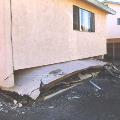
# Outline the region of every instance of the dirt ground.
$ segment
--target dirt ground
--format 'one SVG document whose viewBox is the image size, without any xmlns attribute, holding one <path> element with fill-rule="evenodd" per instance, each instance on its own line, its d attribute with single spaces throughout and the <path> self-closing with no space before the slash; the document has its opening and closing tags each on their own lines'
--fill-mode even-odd
<svg viewBox="0 0 120 120">
<path fill-rule="evenodd" d="M 6 101 L 3 97 L 0 97 L 0 120 L 120 120 L 120 79 L 115 78 L 106 73 L 103 72 L 91 81 L 95 82 L 100 88 L 101 86 L 102 90 L 97 90 L 93 85 L 89 83 L 89 80 L 88 80 L 81 84 L 69 90 L 50 99 L 45 101 L 41 101 L 41 99 L 37 99 L 33 104 L 28 106 L 18 107 L 14 106 L 11 102 Z"/>
</svg>

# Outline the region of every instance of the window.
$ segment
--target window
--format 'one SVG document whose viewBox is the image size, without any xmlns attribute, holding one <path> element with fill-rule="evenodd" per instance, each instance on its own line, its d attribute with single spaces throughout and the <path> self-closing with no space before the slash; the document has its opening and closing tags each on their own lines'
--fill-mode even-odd
<svg viewBox="0 0 120 120">
<path fill-rule="evenodd" d="M 117 25 L 120 25 L 120 18 L 117 18 Z"/>
<path fill-rule="evenodd" d="M 95 18 L 94 13 L 88 11 L 80 8 L 76 6 L 73 6 L 73 29 L 76 30 L 88 32 L 95 32 Z"/>
</svg>

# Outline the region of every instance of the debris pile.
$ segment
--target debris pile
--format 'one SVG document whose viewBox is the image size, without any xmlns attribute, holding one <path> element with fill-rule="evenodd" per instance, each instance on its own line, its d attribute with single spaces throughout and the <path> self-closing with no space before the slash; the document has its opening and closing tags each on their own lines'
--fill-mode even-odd
<svg viewBox="0 0 120 120">
<path fill-rule="evenodd" d="M 25 96 L 22 96 L 14 92 L 7 91 L 1 90 L 0 91 L 0 95 L 3 100 L 7 103 L 11 103 L 9 104 L 14 105 L 15 108 L 19 107 L 20 108 L 23 106 L 27 106 L 31 105 L 34 101 L 33 99 L 28 96 L 24 95 Z"/>
<path fill-rule="evenodd" d="M 111 75 L 114 77 L 119 78 L 120 78 L 120 72 L 119 68 L 118 68 L 112 64 L 108 64 L 104 65 L 105 72 L 106 71 Z"/>
</svg>

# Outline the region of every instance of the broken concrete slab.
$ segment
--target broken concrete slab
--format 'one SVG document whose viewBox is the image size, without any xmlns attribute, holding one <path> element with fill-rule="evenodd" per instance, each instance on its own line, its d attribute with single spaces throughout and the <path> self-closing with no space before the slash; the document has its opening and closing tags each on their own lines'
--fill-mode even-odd
<svg viewBox="0 0 120 120">
<path fill-rule="evenodd" d="M 87 79 L 91 77 L 93 76 L 90 74 L 86 74 L 84 75 L 80 73 L 79 72 L 78 77 L 82 80 Z"/>
<path fill-rule="evenodd" d="M 81 84 L 79 83 L 77 83 L 71 86 L 58 91 L 49 95 L 44 97 L 44 100 L 47 100 L 53 97 L 55 97 L 55 96 L 60 94 L 64 92 L 73 88 Z"/>
<path fill-rule="evenodd" d="M 79 60 L 68 62 L 57 64 L 47 66 L 32 68 L 23 70 L 19 70 L 15 72 L 15 86 L 9 89 L 3 89 L 6 90 L 10 90 L 8 91 L 19 93 L 17 94 L 24 96 L 22 95 L 27 95 L 31 97 L 32 99 L 36 99 L 39 96 L 40 92 L 41 82 L 43 85 L 47 85 L 52 82 L 76 71 L 82 70 L 86 69 L 90 67 L 101 66 L 103 66 L 107 63 L 94 59 L 86 59 L 84 60 Z"/>
</svg>

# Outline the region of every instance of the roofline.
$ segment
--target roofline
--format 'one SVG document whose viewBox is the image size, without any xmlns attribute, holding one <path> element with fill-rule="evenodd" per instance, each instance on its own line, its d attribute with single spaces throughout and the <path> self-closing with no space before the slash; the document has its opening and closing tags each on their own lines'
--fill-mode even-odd
<svg viewBox="0 0 120 120">
<path fill-rule="evenodd" d="M 113 4 L 120 5 L 120 2 L 116 2 L 110 1 L 106 1 L 104 2 L 103 0 L 103 3 L 108 3 Z"/>
<path fill-rule="evenodd" d="M 107 6 L 108 5 L 103 5 L 105 4 L 96 0 L 83 0 L 85 1 L 90 4 L 91 4 L 96 7 L 110 14 L 111 14 L 115 15 L 116 13 L 116 11 L 115 11 Z"/>
</svg>

